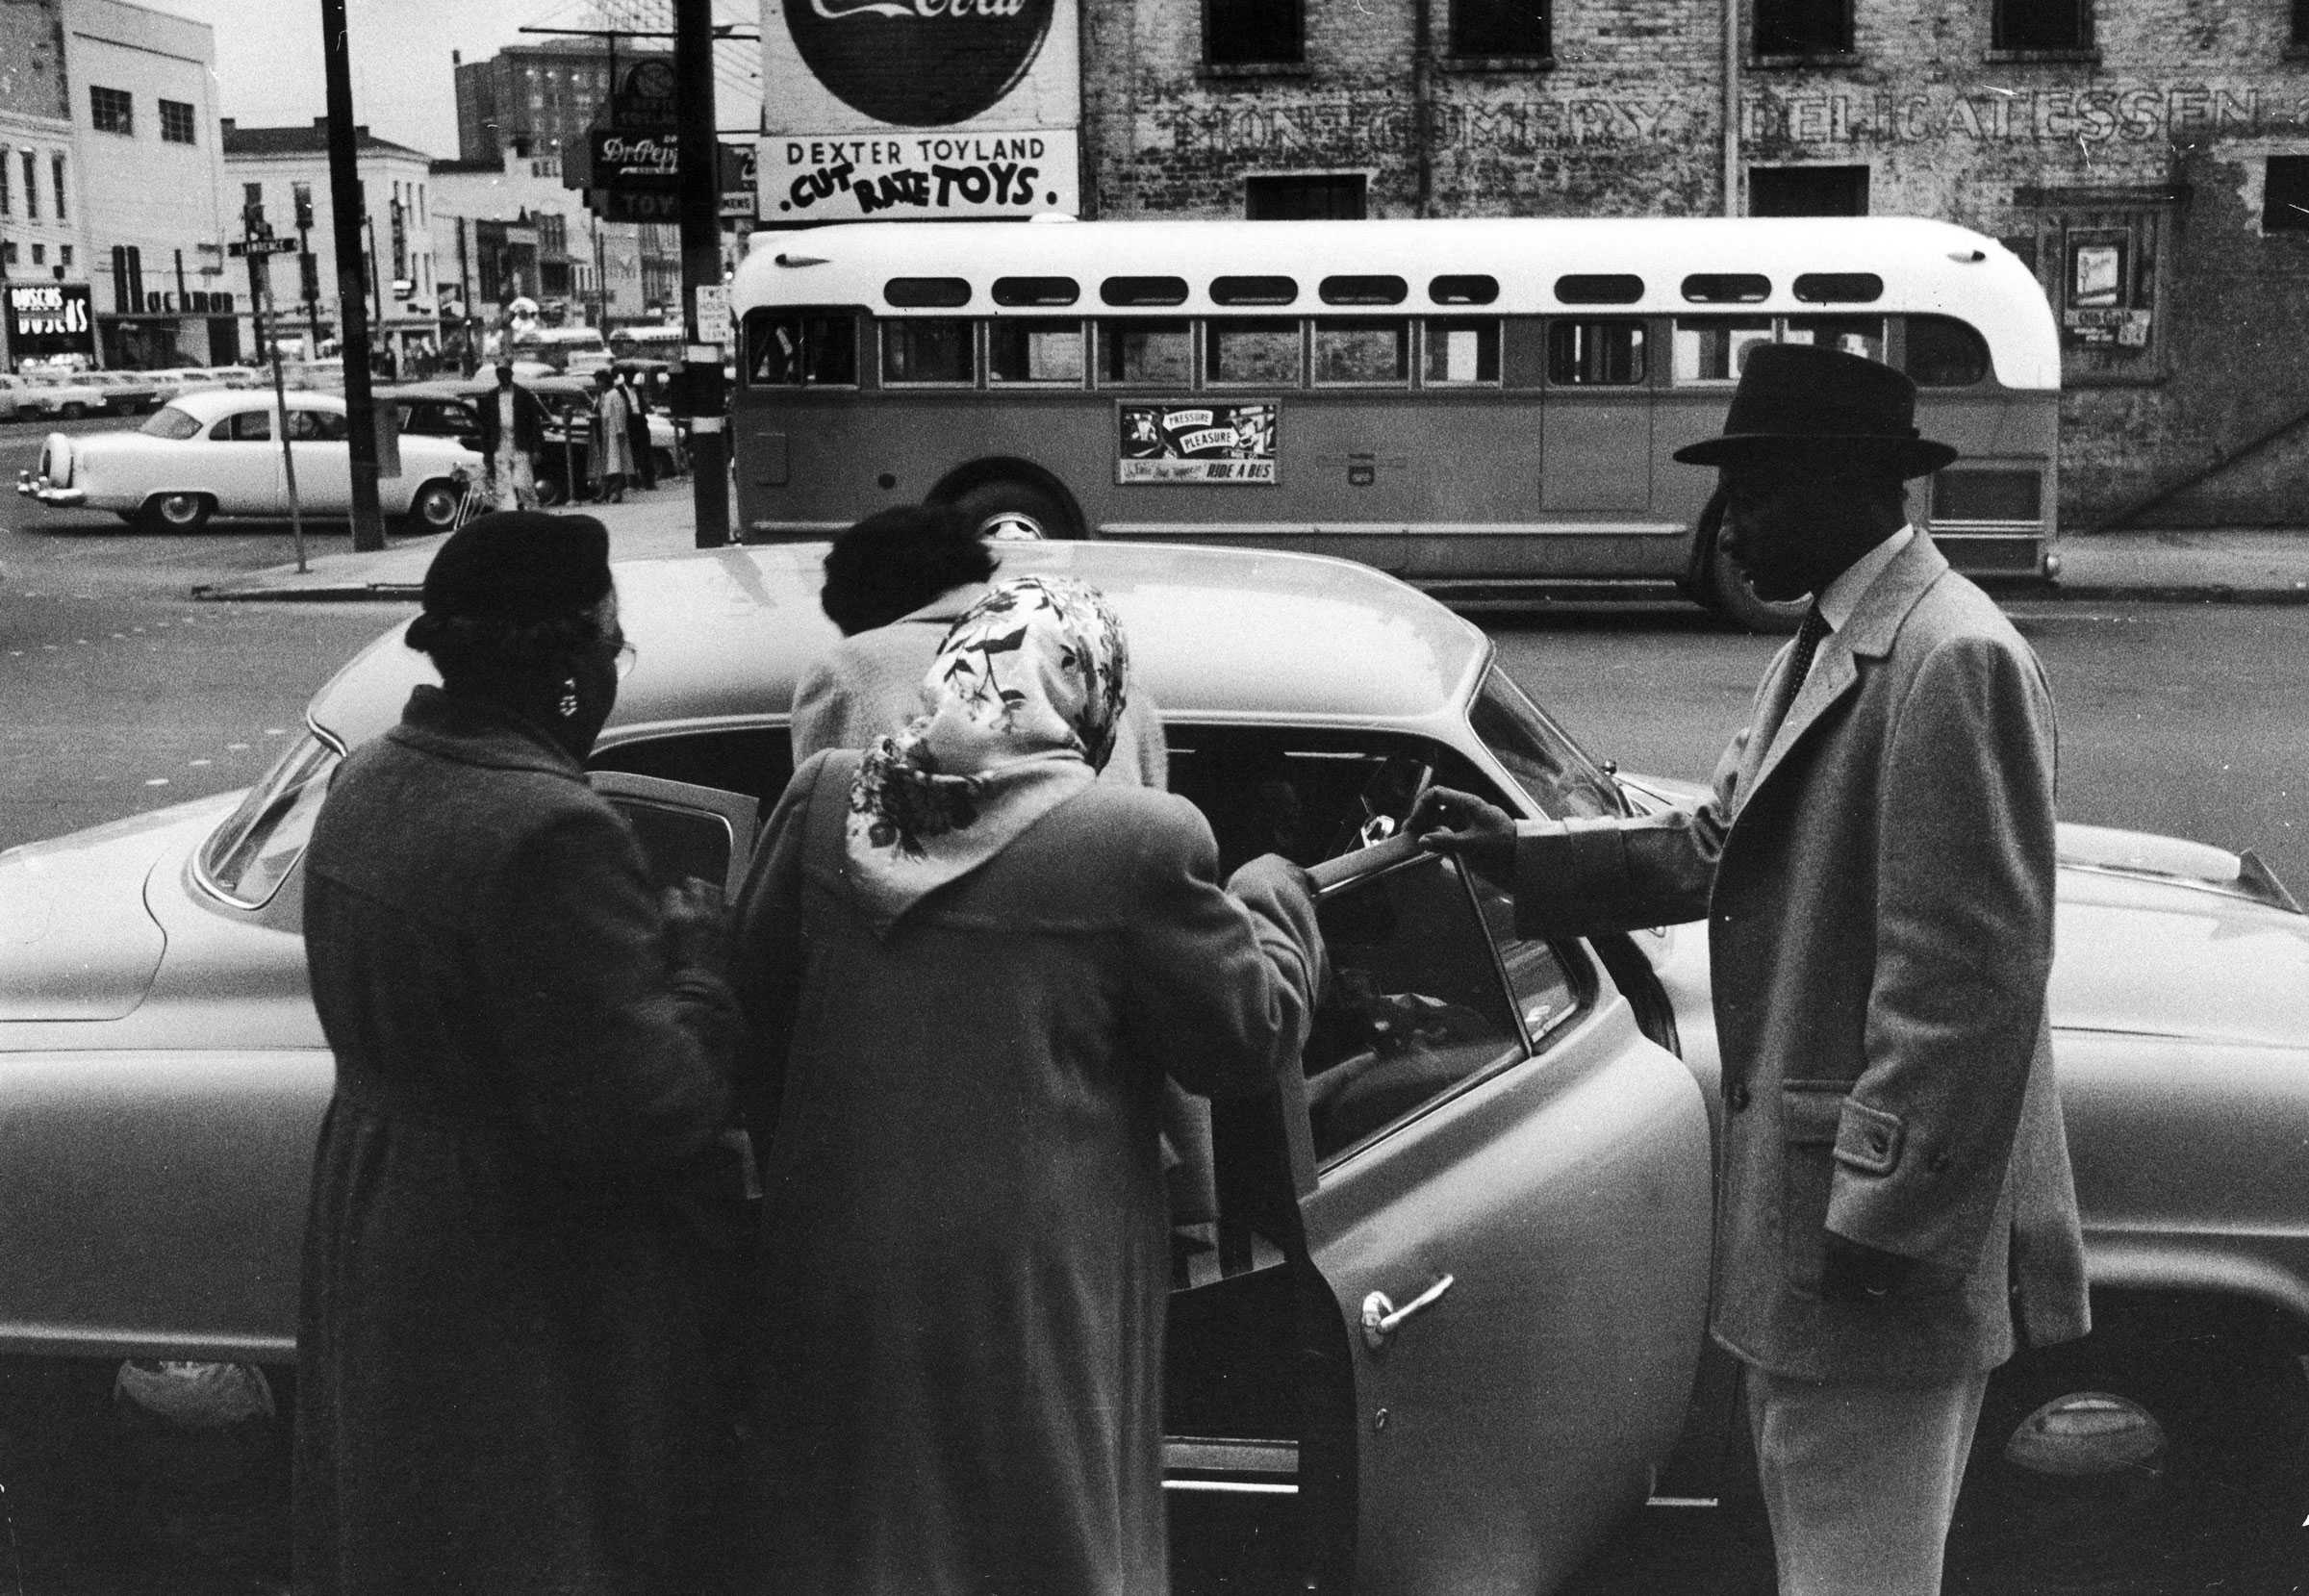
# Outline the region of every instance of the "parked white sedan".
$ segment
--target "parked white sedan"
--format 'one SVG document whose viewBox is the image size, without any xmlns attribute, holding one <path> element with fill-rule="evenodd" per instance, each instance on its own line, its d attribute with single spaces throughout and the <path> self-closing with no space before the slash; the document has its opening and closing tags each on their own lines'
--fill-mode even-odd
<svg viewBox="0 0 2309 1596">
<path fill-rule="evenodd" d="M 75 436 L 53 432 L 45 440 L 38 469 L 20 474 L 16 491 L 50 506 L 108 510 L 149 529 L 182 533 L 199 529 L 214 516 L 273 518 L 287 515 L 288 501 L 281 440 L 284 418 L 301 509 L 310 516 L 343 517 L 351 510 L 351 472 L 345 403 L 338 395 L 309 393 L 287 393 L 285 414 L 263 391 L 210 390 L 183 394 L 158 411 L 138 430 Z M 384 513 L 410 518 L 421 530 L 447 530 L 453 523 L 460 494 L 452 474 L 461 467 L 478 475 L 482 458 L 451 438 L 407 437 L 400 443 L 401 473 L 379 482 Z"/>
</svg>

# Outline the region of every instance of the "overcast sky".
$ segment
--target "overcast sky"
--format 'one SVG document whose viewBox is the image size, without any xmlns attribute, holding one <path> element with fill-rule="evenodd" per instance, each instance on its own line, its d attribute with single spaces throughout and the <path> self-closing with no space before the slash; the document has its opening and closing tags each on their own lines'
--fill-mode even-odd
<svg viewBox="0 0 2309 1596">
<path fill-rule="evenodd" d="M 458 154 L 450 51 L 462 50 L 467 60 L 485 59 L 505 44 L 521 41 L 520 26 L 561 10 L 549 0 L 347 0 L 356 116 L 378 136 L 444 158 Z M 220 114 L 246 125 L 308 124 L 326 111 L 318 0 L 140 0 L 145 4 L 205 22 L 215 29 Z"/>
</svg>

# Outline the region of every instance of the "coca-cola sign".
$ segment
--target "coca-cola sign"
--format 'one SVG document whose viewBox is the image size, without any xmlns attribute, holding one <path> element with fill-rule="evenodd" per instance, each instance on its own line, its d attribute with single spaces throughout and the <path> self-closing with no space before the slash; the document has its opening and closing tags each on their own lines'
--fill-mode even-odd
<svg viewBox="0 0 2309 1596">
<path fill-rule="evenodd" d="M 825 89 L 850 108 L 879 122 L 907 127 L 945 127 L 977 118 L 1004 98 L 1032 66 L 1049 35 L 1056 0 L 782 0 L 786 27 L 806 68 Z"/>
</svg>

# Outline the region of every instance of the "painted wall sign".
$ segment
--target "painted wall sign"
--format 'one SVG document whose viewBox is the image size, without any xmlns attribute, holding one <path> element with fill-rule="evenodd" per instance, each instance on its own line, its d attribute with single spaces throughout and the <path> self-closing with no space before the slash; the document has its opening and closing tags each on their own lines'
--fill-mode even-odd
<svg viewBox="0 0 2309 1596">
<path fill-rule="evenodd" d="M 91 290 L 87 283 L 13 282 L 5 287 L 10 350 L 15 359 L 41 359 L 63 355 L 93 356 L 95 352 Z"/>
<path fill-rule="evenodd" d="M 1277 483 L 1279 401 L 1260 401 L 1183 405 L 1124 401 L 1118 405 L 1118 484 L 1190 483 L 1272 484 Z"/>
<path fill-rule="evenodd" d="M 1071 210 L 1079 186 L 1076 136 L 1071 132 L 1002 132 L 874 138 L 840 137 L 764 139 L 761 143 L 763 219 L 808 220 L 1023 215 L 1040 212 Z"/>
<path fill-rule="evenodd" d="M 765 134 L 760 143 L 758 214 L 765 224 L 875 217 L 1011 215 L 1079 209 L 1078 135 L 1081 110 L 1078 0 L 762 0 Z"/>
<path fill-rule="evenodd" d="M 1750 95 L 1745 104 L 1746 135 L 1750 139 L 1785 139 L 1801 143 L 1913 143 L 1953 139 L 1982 142 L 2093 144 L 2182 141 L 2203 138 L 2255 136 L 2309 127 L 2309 100 L 2296 81 L 2273 85 L 2118 82 L 2081 89 L 1950 89 Z"/>
</svg>

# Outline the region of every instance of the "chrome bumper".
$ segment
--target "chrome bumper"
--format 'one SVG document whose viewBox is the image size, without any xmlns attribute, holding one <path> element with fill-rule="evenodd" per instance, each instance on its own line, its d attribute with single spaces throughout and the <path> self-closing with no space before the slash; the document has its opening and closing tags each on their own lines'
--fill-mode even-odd
<svg viewBox="0 0 2309 1596">
<path fill-rule="evenodd" d="M 60 506 L 78 506 L 84 503 L 87 495 L 84 490 L 71 487 L 55 487 L 44 476 L 29 470 L 20 470 L 15 491 L 21 495 L 35 498 L 44 504 Z"/>
</svg>

